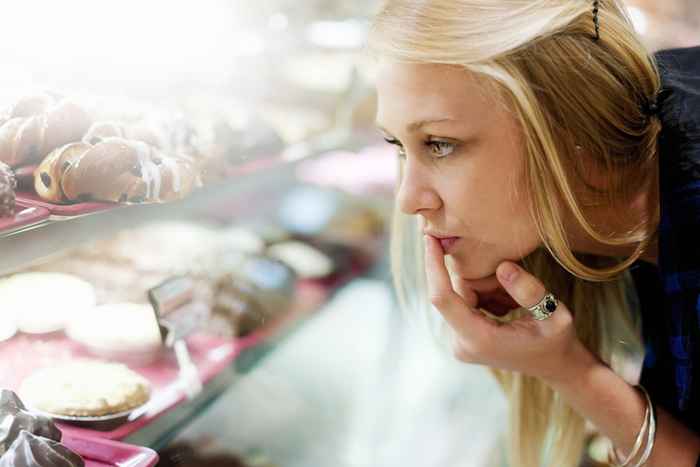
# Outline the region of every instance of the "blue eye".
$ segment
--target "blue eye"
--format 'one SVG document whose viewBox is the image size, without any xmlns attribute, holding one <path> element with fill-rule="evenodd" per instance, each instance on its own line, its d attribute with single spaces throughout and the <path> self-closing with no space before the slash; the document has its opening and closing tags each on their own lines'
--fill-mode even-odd
<svg viewBox="0 0 700 467">
<path fill-rule="evenodd" d="M 431 154 L 436 158 L 440 159 L 446 157 L 450 155 L 454 152 L 456 145 L 452 143 L 444 141 L 429 141 L 426 143 L 430 148 Z"/>
</svg>

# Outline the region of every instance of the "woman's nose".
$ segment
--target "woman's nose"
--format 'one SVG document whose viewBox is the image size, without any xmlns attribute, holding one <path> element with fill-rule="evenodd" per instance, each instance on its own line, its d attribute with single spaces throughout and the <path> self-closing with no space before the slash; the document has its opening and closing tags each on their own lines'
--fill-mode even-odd
<svg viewBox="0 0 700 467">
<path fill-rule="evenodd" d="M 439 209 L 442 203 L 437 193 L 420 171 L 406 163 L 402 171 L 397 197 L 397 203 L 402 212 L 408 215 L 414 215 L 426 211 Z"/>
</svg>

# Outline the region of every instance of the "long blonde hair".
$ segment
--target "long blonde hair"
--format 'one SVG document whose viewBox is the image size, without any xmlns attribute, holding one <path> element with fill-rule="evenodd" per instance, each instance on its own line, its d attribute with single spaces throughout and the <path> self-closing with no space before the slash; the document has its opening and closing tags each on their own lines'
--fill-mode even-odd
<svg viewBox="0 0 700 467">
<path fill-rule="evenodd" d="M 544 246 L 523 259 L 523 265 L 572 309 L 578 339 L 616 371 L 621 372 L 612 356 L 625 342 L 629 351 L 641 353 L 640 323 L 634 307 L 636 296 L 628 269 L 654 241 L 659 217 L 658 206 L 652 199 L 647 207 L 648 217 L 626 232 L 609 231 L 602 225 L 592 225 L 585 214 L 587 208 L 608 204 L 625 216 L 635 193 L 643 186 L 657 186 L 657 139 L 661 123 L 644 115 L 639 105 L 660 91 L 660 77 L 656 63 L 635 32 L 620 0 L 600 0 L 600 40 L 594 41 L 593 2 L 586 0 L 387 0 L 378 15 L 370 32 L 369 49 L 378 57 L 402 62 L 444 64 L 462 67 L 495 87 L 521 126 L 525 150 L 525 171 L 532 216 Z M 534 377 L 491 368 L 509 401 L 510 412 L 509 451 L 511 465 L 521 467 L 557 466 L 572 467 L 579 465 L 586 436 L 586 421 L 563 402 L 551 388 Z M 395 210 L 392 234 L 392 269 L 399 302 L 404 310 L 421 310 L 432 326 L 432 311 L 426 296 L 422 236 L 416 219 Z M 637 246 L 630 257 L 616 259 L 573 253 L 563 223 L 568 215 L 591 237 L 602 244 Z M 602 188 L 588 184 L 583 174 L 582 157 L 605 175 Z M 505 320 L 518 319 L 525 310 L 513 311 Z M 584 193 L 574 191 L 575 181 L 587 187 Z"/>
</svg>

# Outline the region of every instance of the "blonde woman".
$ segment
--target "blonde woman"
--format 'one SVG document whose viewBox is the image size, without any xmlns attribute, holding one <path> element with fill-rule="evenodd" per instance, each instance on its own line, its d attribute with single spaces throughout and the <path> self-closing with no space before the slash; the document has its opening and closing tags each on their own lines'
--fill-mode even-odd
<svg viewBox="0 0 700 467">
<path fill-rule="evenodd" d="M 700 329 L 700 48 L 666 51 L 653 57 L 642 45 L 620 0 L 387 0 L 371 31 L 370 48 L 379 61 L 377 120 L 388 142 L 397 147 L 401 169 L 392 242 L 393 269 L 398 294 L 405 309 L 420 309 L 446 323 L 455 356 L 465 362 L 489 366 L 510 401 L 510 464 L 519 467 L 579 466 L 588 426 L 612 440 L 610 459 L 616 466 L 693 467 L 700 453 Z M 637 350 L 645 355 L 640 381 L 627 376 L 618 356 Z"/>
</svg>

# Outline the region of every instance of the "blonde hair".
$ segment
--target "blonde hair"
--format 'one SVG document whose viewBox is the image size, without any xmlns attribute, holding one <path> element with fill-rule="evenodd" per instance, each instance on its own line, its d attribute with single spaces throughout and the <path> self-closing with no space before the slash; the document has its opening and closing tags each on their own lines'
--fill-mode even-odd
<svg viewBox="0 0 700 467">
<path fill-rule="evenodd" d="M 378 14 L 370 34 L 370 50 L 379 57 L 402 62 L 459 65 L 495 87 L 521 126 L 525 153 L 525 177 L 531 202 L 530 211 L 544 246 L 523 259 L 523 265 L 572 309 L 578 339 L 616 371 L 622 372 L 612 357 L 624 341 L 632 352 L 642 352 L 639 318 L 634 310 L 636 297 L 628 267 L 639 259 L 656 237 L 659 213 L 654 199 L 646 208 L 650 215 L 625 232 L 605 231 L 604 226 L 592 225 L 584 213 L 587 208 L 608 204 L 624 215 L 639 187 L 657 185 L 657 139 L 661 123 L 644 115 L 639 105 L 660 91 L 660 76 L 655 62 L 636 34 L 620 0 L 599 1 L 600 39 L 596 42 L 591 0 L 388 0 Z M 516 467 L 537 467 L 543 464 L 564 467 L 579 465 L 586 436 L 586 421 L 563 402 L 551 388 L 535 378 L 523 374 L 491 369 L 510 402 L 509 462 Z M 403 310 L 423 310 L 426 317 L 433 316 L 426 293 L 422 237 L 416 219 L 395 210 L 392 237 L 392 268 L 397 293 Z M 630 257 L 617 259 L 573 253 L 563 223 L 568 214 L 595 241 L 612 246 L 637 245 Z M 603 187 L 588 185 L 581 162 L 583 157 L 604 175 Z M 505 320 L 518 319 L 525 310 L 513 311 Z M 583 193 L 574 191 L 575 181 L 588 188 Z"/>
</svg>

